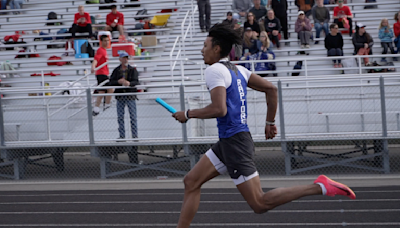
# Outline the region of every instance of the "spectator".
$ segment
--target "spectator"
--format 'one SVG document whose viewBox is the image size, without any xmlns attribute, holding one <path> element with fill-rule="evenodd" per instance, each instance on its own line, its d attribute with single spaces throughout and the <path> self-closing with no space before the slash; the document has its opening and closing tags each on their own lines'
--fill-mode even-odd
<svg viewBox="0 0 400 228">
<path fill-rule="evenodd" d="M 312 14 L 311 9 L 313 8 L 314 4 L 314 0 L 295 0 L 295 5 L 298 7 L 299 11 L 304 11 L 307 18 L 308 17 Z"/>
<path fill-rule="evenodd" d="M 251 55 L 244 56 L 240 59 L 242 60 L 271 60 L 275 59 L 275 54 L 269 49 L 270 41 L 266 32 L 264 30 L 260 35 L 260 39 L 261 40 L 257 41 L 257 46 L 259 47 L 259 51 Z M 276 67 L 274 63 L 270 62 L 261 62 L 259 63 L 254 63 L 254 70 L 257 71 L 269 71 L 276 70 Z M 244 66 L 251 71 L 253 70 L 252 68 L 252 64 L 250 63 L 245 63 Z M 262 73 L 257 73 L 261 76 L 264 77 L 268 76 L 268 74 Z M 276 76 L 276 74 L 273 75 Z"/>
<path fill-rule="evenodd" d="M 208 32 L 211 26 L 211 7 L 210 0 L 197 0 L 198 7 L 199 11 L 199 16 L 200 28 L 202 32 Z M 206 18 L 204 21 L 204 14 Z"/>
<path fill-rule="evenodd" d="M 247 15 L 247 20 L 244 24 L 244 29 L 248 28 L 246 27 L 251 27 L 253 32 L 257 33 L 256 37 L 257 36 L 259 36 L 260 32 L 260 27 L 256 20 L 255 21 L 255 17 L 253 13 L 249 12 Z"/>
<path fill-rule="evenodd" d="M 279 20 L 282 27 L 281 28 L 284 34 L 284 39 L 288 39 L 288 32 L 287 13 L 287 9 L 288 7 L 287 0 L 269 0 L 268 6 L 269 5 L 274 11 L 275 15 Z"/>
<path fill-rule="evenodd" d="M 316 4 L 317 3 L 312 9 L 312 13 L 314 22 L 314 26 L 316 31 L 316 38 L 320 38 L 321 29 L 322 30 L 324 30 L 326 37 L 329 33 L 328 28 L 328 24 L 330 20 L 330 15 L 329 11 L 324 5 L 323 0 L 316 0 Z M 319 42 L 320 41 L 316 41 L 315 44 L 318 44 Z"/>
<path fill-rule="evenodd" d="M 121 13 L 117 11 L 117 7 L 116 5 L 112 5 L 111 8 L 111 13 L 108 14 L 106 18 L 106 30 L 109 31 L 113 32 L 114 31 L 119 31 L 120 35 L 124 35 L 124 15 Z"/>
<path fill-rule="evenodd" d="M 137 138 L 137 125 L 136 102 L 136 95 L 121 95 L 124 93 L 133 93 L 137 92 L 136 85 L 139 85 L 138 76 L 138 71 L 133 67 L 128 64 L 129 56 L 126 52 L 122 52 L 119 56 L 120 65 L 114 69 L 110 78 L 110 86 L 122 86 L 125 88 L 117 89 L 115 90 L 117 103 L 117 110 L 119 130 L 119 139 L 124 139 L 125 137 L 124 117 L 125 111 L 125 106 L 127 106 L 129 111 L 131 128 L 132 138 Z"/>
<path fill-rule="evenodd" d="M 249 12 L 253 13 L 254 17 L 255 15 L 255 20 L 259 22 L 261 20 L 266 16 L 267 12 L 266 7 L 261 5 L 261 0 L 253 0 L 254 6 L 255 7 L 251 8 Z"/>
<path fill-rule="evenodd" d="M 253 0 L 233 0 L 232 11 L 233 9 L 234 14 L 238 14 L 241 17 L 245 17 L 246 15 L 253 6 L 252 1 Z"/>
<path fill-rule="evenodd" d="M 397 21 L 394 24 L 394 33 L 395 37 L 396 37 L 394 41 L 397 48 L 396 53 L 399 53 L 400 49 L 400 16 L 399 18 L 400 12 L 398 12 L 397 14 L 396 12 L 394 19 Z"/>
<path fill-rule="evenodd" d="M 245 30 L 243 46 L 243 51 L 242 56 L 248 57 L 246 56 L 251 55 L 256 53 L 259 51 L 257 47 L 257 38 L 254 32 L 255 31 L 252 31 L 251 27 L 247 27 Z"/>
<path fill-rule="evenodd" d="M 334 23 L 338 24 L 339 28 L 349 28 L 349 34 L 351 37 L 353 33 L 352 26 L 352 20 L 353 16 L 349 7 L 344 5 L 343 2 L 344 4 L 343 0 L 338 0 L 338 6 L 334 7 L 334 12 L 333 16 L 334 20 Z"/>
<path fill-rule="evenodd" d="M 109 80 L 109 71 L 108 66 L 107 64 L 95 72 L 95 69 L 108 61 L 108 57 L 106 48 L 107 48 L 110 41 L 109 37 L 107 35 L 103 35 L 100 37 L 101 45 L 100 43 L 101 46 L 97 51 L 91 66 L 91 73 L 95 73 L 98 84 L 99 85 L 104 82 L 104 81 Z M 93 110 L 93 116 L 97 116 L 100 112 L 100 105 L 103 98 L 103 97 L 99 96 L 96 100 L 95 106 Z M 105 99 L 106 106 L 105 104 L 104 110 L 108 109 L 111 105 L 110 103 L 112 97 L 108 95 Z M 104 89 L 100 90 L 96 90 L 100 93 L 104 93 L 106 92 L 110 94 L 113 93 L 113 89 Z M 102 85 L 107 87 L 108 82 Z"/>
<path fill-rule="evenodd" d="M 243 46 L 241 45 L 233 45 L 232 49 L 229 56 L 231 61 L 238 60 L 242 57 L 243 50 Z M 234 30 L 236 30 L 240 35 L 238 36 L 243 37 L 243 27 L 241 27 L 241 23 L 239 20 L 235 19 L 234 20 L 233 22 L 234 26 Z"/>
<path fill-rule="evenodd" d="M 339 28 L 337 24 L 334 23 L 330 25 L 330 34 L 327 34 L 325 38 L 325 47 L 327 50 L 327 55 L 330 56 L 343 56 L 343 38 L 341 34 L 338 30 Z M 333 61 L 335 69 L 336 68 L 342 68 L 341 59 L 336 60 L 335 58 Z"/>
<path fill-rule="evenodd" d="M 232 14 L 233 13 L 229 11 L 227 14 L 227 17 L 222 23 L 228 24 L 234 26 L 233 21 Z"/>
<path fill-rule="evenodd" d="M 270 40 L 276 45 L 279 50 L 280 48 L 280 43 L 279 41 L 281 37 L 280 36 L 281 27 L 280 20 L 277 18 L 276 18 L 273 10 L 269 10 L 267 16 L 268 17 L 264 20 L 264 24 L 265 30 L 268 34 Z"/>
<path fill-rule="evenodd" d="M 78 13 L 76 13 L 74 19 L 74 23 L 70 31 L 72 34 L 72 38 L 75 38 L 76 34 L 76 32 L 82 33 L 86 32 L 89 33 L 89 38 L 93 37 L 91 21 L 90 14 L 84 11 L 84 6 L 80 5 L 78 8 Z"/>
<path fill-rule="evenodd" d="M 13 9 L 21 9 L 23 4 L 26 1 L 24 0 L 13 0 L 9 1 L 10 8 Z M 20 12 L 14 12 L 14 14 L 20 14 Z"/>
<path fill-rule="evenodd" d="M 352 40 L 355 50 L 354 54 L 361 55 L 371 55 L 372 53 L 372 48 L 374 43 L 372 38 L 365 30 L 366 26 L 361 23 L 357 23 L 356 28 L 356 33 L 353 35 Z M 369 61 L 369 57 L 365 57 L 367 58 L 364 58 L 364 62 L 365 66 L 369 66 L 372 65 Z"/>
<path fill-rule="evenodd" d="M 389 19 L 384 18 L 383 20 L 382 18 L 379 28 L 379 38 L 381 41 L 381 46 L 383 47 L 383 51 L 382 54 L 387 54 L 389 48 L 392 54 L 396 54 L 395 53 L 393 45 L 393 39 L 394 35 L 393 31 L 390 27 L 388 20 Z M 386 62 L 386 58 L 382 58 L 381 60 L 382 62 Z M 394 56 L 393 61 L 397 61 L 397 58 L 395 57 Z"/>
<path fill-rule="evenodd" d="M 295 32 L 297 32 L 300 39 L 301 44 L 301 48 L 310 48 L 309 41 L 311 37 L 312 31 L 311 33 L 312 27 L 310 21 L 306 16 L 305 18 L 305 14 L 303 11 L 299 11 L 298 14 L 298 18 L 295 24 Z"/>
<path fill-rule="evenodd" d="M 265 9 L 266 8 L 268 4 L 268 0 L 261 0 L 261 7 L 262 5 Z"/>
<path fill-rule="evenodd" d="M 7 5 L 9 5 L 10 0 L 1 0 L 1 10 L 3 10 L 7 9 Z"/>
</svg>

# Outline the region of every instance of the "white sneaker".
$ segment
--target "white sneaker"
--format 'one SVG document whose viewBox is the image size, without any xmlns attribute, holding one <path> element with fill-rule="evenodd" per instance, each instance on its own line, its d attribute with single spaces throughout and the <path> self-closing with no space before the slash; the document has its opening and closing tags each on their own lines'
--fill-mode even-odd
<svg viewBox="0 0 400 228">
<path fill-rule="evenodd" d="M 310 45 L 308 44 L 304 46 L 306 47 L 304 48 L 310 48 Z"/>
<path fill-rule="evenodd" d="M 301 45 L 301 48 L 304 49 L 305 47 L 305 45 Z"/>
</svg>

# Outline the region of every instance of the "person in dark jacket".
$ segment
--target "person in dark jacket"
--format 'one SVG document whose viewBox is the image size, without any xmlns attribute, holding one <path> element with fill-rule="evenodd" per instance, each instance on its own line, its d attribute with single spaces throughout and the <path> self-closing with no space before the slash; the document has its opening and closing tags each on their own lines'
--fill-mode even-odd
<svg viewBox="0 0 400 228">
<path fill-rule="evenodd" d="M 257 45 L 257 40 L 258 40 L 254 31 L 252 31 L 251 27 L 247 27 L 245 30 L 244 36 L 243 49 L 242 56 L 248 57 L 246 56 L 251 55 L 252 55 L 258 52 L 259 52 Z"/>
<path fill-rule="evenodd" d="M 136 85 L 139 85 L 138 76 L 138 71 L 133 67 L 128 64 L 129 55 L 124 52 L 120 54 L 119 58 L 121 65 L 115 68 L 110 78 L 109 86 L 121 86 L 124 88 L 117 89 L 115 90 L 117 103 L 117 110 L 119 130 L 120 139 L 124 139 L 125 135 L 124 120 L 125 106 L 128 106 L 129 114 L 130 114 L 131 126 L 132 138 L 137 138 L 137 126 L 136 103 L 136 95 L 121 95 L 124 93 L 133 93 L 137 92 Z"/>
<path fill-rule="evenodd" d="M 227 11 L 227 15 L 226 19 L 221 23 L 232 25 L 232 28 L 234 24 L 233 23 L 232 13 L 230 10 L 228 13 Z"/>
<path fill-rule="evenodd" d="M 352 40 L 354 47 L 354 54 L 361 55 L 372 55 L 372 48 L 374 44 L 374 42 L 372 38 L 365 30 L 366 26 L 361 23 L 357 23 L 356 27 L 356 31 L 353 35 Z M 373 65 L 369 62 L 369 58 L 368 57 L 363 59 L 366 66 L 368 66 Z"/>
<path fill-rule="evenodd" d="M 273 10 L 269 10 L 267 14 L 267 16 L 264 21 L 264 24 L 265 30 L 268 34 L 270 40 L 276 45 L 279 50 L 280 48 L 280 44 L 279 39 L 280 41 L 280 36 L 281 26 L 280 21 L 275 15 Z"/>
<path fill-rule="evenodd" d="M 334 23 L 330 25 L 330 34 L 328 34 L 325 38 L 325 47 L 327 50 L 327 55 L 330 56 L 343 56 L 343 38 L 341 34 L 338 30 L 339 28 L 337 24 Z M 342 68 L 341 59 L 336 60 L 335 58 L 333 61 L 335 69 L 336 68 Z"/>
<path fill-rule="evenodd" d="M 255 19 L 255 15 L 251 12 L 250 11 L 247 15 L 247 20 L 244 24 L 244 29 L 248 28 L 246 27 L 251 27 L 253 31 L 257 33 L 257 37 L 258 37 L 261 31 L 260 32 L 260 27 L 256 20 Z"/>
<path fill-rule="evenodd" d="M 288 17 L 287 13 L 288 5 L 287 0 L 269 0 L 268 5 L 269 6 L 274 10 L 275 15 L 279 20 L 281 24 L 283 33 L 284 33 L 284 39 L 288 39 L 288 26 L 287 17 Z"/>
</svg>

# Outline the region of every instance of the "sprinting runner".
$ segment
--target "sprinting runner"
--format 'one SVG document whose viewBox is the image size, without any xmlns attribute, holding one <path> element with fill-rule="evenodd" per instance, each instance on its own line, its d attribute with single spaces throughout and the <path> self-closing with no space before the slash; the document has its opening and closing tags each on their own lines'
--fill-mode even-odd
<svg viewBox="0 0 400 228">
<path fill-rule="evenodd" d="M 264 193 L 261 187 L 259 176 L 253 159 L 254 151 L 254 144 L 247 123 L 247 87 L 265 93 L 268 108 L 266 117 L 265 134 L 266 139 L 273 139 L 278 132 L 274 122 L 278 103 L 277 88 L 271 83 L 241 66 L 237 66 L 229 62 L 227 57 L 232 49 L 232 45 L 242 43 L 242 38 L 229 25 L 221 24 L 216 24 L 210 30 L 203 47 L 202 52 L 205 64 L 211 65 L 205 70 L 205 81 L 211 96 L 211 104 L 204 108 L 177 112 L 172 116 L 177 120 L 183 123 L 192 118 L 206 119 L 217 118 L 219 135 L 219 141 L 212 146 L 189 173 L 184 177 L 185 193 L 177 228 L 188 228 L 198 209 L 200 201 L 200 189 L 203 184 L 213 178 L 228 172 L 240 192 L 255 213 L 264 213 L 278 206 L 306 196 L 315 195 L 326 195 L 330 196 L 343 195 L 355 199 L 355 194 L 349 187 L 334 181 L 323 175 L 319 176 L 312 184 L 308 185 L 274 189 Z"/>
</svg>

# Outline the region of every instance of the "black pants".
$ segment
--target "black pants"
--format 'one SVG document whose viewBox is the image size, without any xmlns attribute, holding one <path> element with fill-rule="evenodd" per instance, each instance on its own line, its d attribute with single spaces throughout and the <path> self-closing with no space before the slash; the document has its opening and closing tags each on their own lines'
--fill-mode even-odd
<svg viewBox="0 0 400 228">
<path fill-rule="evenodd" d="M 383 50 L 382 54 L 387 54 L 388 50 L 388 47 L 393 55 L 394 53 L 395 55 L 394 46 L 393 48 L 393 43 L 391 42 L 381 42 L 382 48 L 383 46 Z"/>
<path fill-rule="evenodd" d="M 271 42 L 275 43 L 275 44 L 279 49 L 280 45 L 279 38 L 278 36 L 274 36 L 271 32 L 269 35 L 268 33 L 269 38 L 271 41 Z"/>
<path fill-rule="evenodd" d="M 283 33 L 284 33 L 284 39 L 288 39 L 288 27 L 287 14 L 283 15 L 281 15 L 277 16 L 279 15 L 276 16 L 280 21 Z"/>
<path fill-rule="evenodd" d="M 347 19 L 349 23 L 349 35 L 352 36 L 353 31 L 352 22 L 352 18 L 350 18 L 348 17 Z M 339 28 L 344 28 L 343 24 L 340 20 L 339 22 L 339 19 L 334 19 L 334 23 L 336 23 L 337 24 Z"/>
<path fill-rule="evenodd" d="M 199 17 L 200 27 L 202 29 L 206 28 L 207 30 L 210 29 L 211 25 L 211 7 L 210 0 L 198 0 L 197 4 L 198 4 L 199 13 Z M 206 18 L 204 19 L 204 14 Z"/>
<path fill-rule="evenodd" d="M 328 54 L 326 55 L 331 56 L 343 56 L 343 52 L 342 49 L 338 48 L 332 48 L 328 50 Z M 341 59 L 337 59 L 339 60 L 331 60 L 335 63 L 336 63 L 336 61 L 339 63 L 341 63 Z"/>
<path fill-rule="evenodd" d="M 92 28 L 91 24 L 88 24 L 84 27 L 80 26 L 76 24 L 73 24 L 73 25 L 70 31 L 72 34 L 72 38 L 75 38 L 75 33 L 82 33 L 87 32 L 89 33 L 89 37 L 93 37 Z"/>
</svg>

